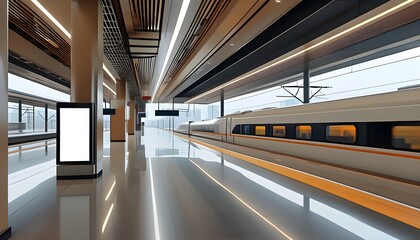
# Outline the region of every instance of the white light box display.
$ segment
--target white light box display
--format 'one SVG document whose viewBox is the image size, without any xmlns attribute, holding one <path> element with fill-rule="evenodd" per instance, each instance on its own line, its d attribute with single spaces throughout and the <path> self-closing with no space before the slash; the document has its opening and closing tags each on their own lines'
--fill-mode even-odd
<svg viewBox="0 0 420 240">
<path fill-rule="evenodd" d="M 91 163 L 92 151 L 92 104 L 72 103 L 61 104 L 61 103 L 57 105 L 58 107 L 58 147 L 57 162 L 58 164 L 87 163 Z"/>
</svg>

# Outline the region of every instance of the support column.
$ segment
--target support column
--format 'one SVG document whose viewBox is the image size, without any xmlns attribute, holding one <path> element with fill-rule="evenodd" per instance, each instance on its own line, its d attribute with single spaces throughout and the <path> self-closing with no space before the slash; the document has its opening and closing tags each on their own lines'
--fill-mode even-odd
<svg viewBox="0 0 420 240">
<path fill-rule="evenodd" d="M 126 123 L 125 119 L 126 113 L 126 83 L 124 79 L 117 79 L 116 90 L 116 99 L 112 101 L 112 105 L 116 110 L 116 114 L 111 116 L 111 134 L 110 136 L 111 142 L 126 142 Z"/>
<path fill-rule="evenodd" d="M 306 66 L 303 75 L 303 103 L 309 103 L 310 99 L 310 77 L 309 68 L 310 67 Z"/>
<path fill-rule="evenodd" d="M 71 47 L 71 102 L 84 103 L 94 103 L 94 115 L 92 124 L 93 128 L 93 143 L 91 147 L 93 148 L 93 164 L 73 165 L 57 165 L 57 179 L 76 178 L 95 178 L 101 175 L 102 171 L 103 147 L 103 72 L 102 68 L 103 62 L 103 26 L 102 5 L 100 0 L 72 0 L 71 3 Z"/>
<path fill-rule="evenodd" d="M 133 135 L 135 134 L 136 116 L 136 107 L 135 100 L 134 96 L 130 96 L 129 111 L 130 111 L 129 115 L 128 126 L 128 133 L 129 135 Z"/>
<path fill-rule="evenodd" d="M 0 1 L 0 240 L 7 239 L 11 236 L 11 229 L 8 224 L 8 1 Z"/>
<path fill-rule="evenodd" d="M 220 117 L 223 117 L 224 115 L 224 89 L 221 90 L 220 101 Z"/>
</svg>

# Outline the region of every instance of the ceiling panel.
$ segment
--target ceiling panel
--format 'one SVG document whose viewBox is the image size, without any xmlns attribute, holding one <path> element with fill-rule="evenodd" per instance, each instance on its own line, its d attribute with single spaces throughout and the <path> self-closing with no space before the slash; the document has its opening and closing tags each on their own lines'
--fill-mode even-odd
<svg viewBox="0 0 420 240">
<path fill-rule="evenodd" d="M 124 78 L 127 82 L 128 88 L 132 96 L 136 96 L 140 95 L 139 85 L 135 76 L 133 64 L 129 56 L 129 52 L 125 46 L 125 40 L 123 36 L 126 32 L 120 28 L 120 25 L 118 21 L 117 12 L 112 4 L 111 0 L 102 0 L 103 9 L 104 27 L 104 54 L 112 64 L 120 77 Z"/>
<path fill-rule="evenodd" d="M 154 72 L 156 60 L 156 57 L 144 57 L 142 58 L 134 59 L 134 65 L 135 65 L 138 76 L 140 78 L 141 86 L 147 87 L 150 86 L 150 82 L 152 78 Z"/>
<path fill-rule="evenodd" d="M 70 65 L 70 44 L 66 41 L 50 26 L 39 16 L 31 9 L 21 1 L 17 0 L 9 0 L 9 28 L 14 31 L 51 56 L 69 68 Z"/>
<path fill-rule="evenodd" d="M 159 50 L 155 47 L 130 47 L 130 52 L 133 54 L 140 53 L 140 54 L 144 53 L 149 54 L 157 54 L 157 50 Z"/>
<path fill-rule="evenodd" d="M 134 39 L 129 39 L 129 42 L 130 46 L 153 46 L 158 47 L 159 45 L 159 40 L 150 40 Z"/>
<path fill-rule="evenodd" d="M 130 0 L 131 13 L 134 27 L 135 31 L 144 31 L 159 32 L 161 27 L 161 22 L 164 3 L 164 0 Z"/>
</svg>

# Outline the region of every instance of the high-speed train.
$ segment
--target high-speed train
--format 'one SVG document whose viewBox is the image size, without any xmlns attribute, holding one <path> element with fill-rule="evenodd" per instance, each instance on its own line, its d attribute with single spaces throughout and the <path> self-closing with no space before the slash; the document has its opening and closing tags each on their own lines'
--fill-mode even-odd
<svg viewBox="0 0 420 240">
<path fill-rule="evenodd" d="M 212 120 L 197 122 L 182 123 L 175 131 L 193 136 L 212 139 L 288 155 L 333 165 L 417 183 L 420 183 L 420 88 L 347 99 L 289 107 L 264 110 L 234 114 Z"/>
</svg>

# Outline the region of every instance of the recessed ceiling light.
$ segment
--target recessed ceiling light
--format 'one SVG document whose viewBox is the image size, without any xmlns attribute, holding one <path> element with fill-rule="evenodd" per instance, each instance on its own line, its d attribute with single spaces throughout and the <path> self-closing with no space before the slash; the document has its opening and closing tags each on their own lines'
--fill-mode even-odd
<svg viewBox="0 0 420 240">
<path fill-rule="evenodd" d="M 276 3 L 281 3 L 281 0 L 275 0 Z"/>
<path fill-rule="evenodd" d="M 231 46 L 234 46 L 234 44 L 232 43 L 228 44 Z"/>
<path fill-rule="evenodd" d="M 103 62 L 103 68 L 104 70 L 110 77 L 114 82 L 115 83 L 117 83 L 116 79 L 114 77 L 111 73 L 107 68 Z"/>
<path fill-rule="evenodd" d="M 111 87 L 110 87 L 104 82 L 103 81 L 103 86 L 104 86 L 109 90 L 115 95 L 116 95 L 116 92 L 111 89 Z"/>
</svg>

